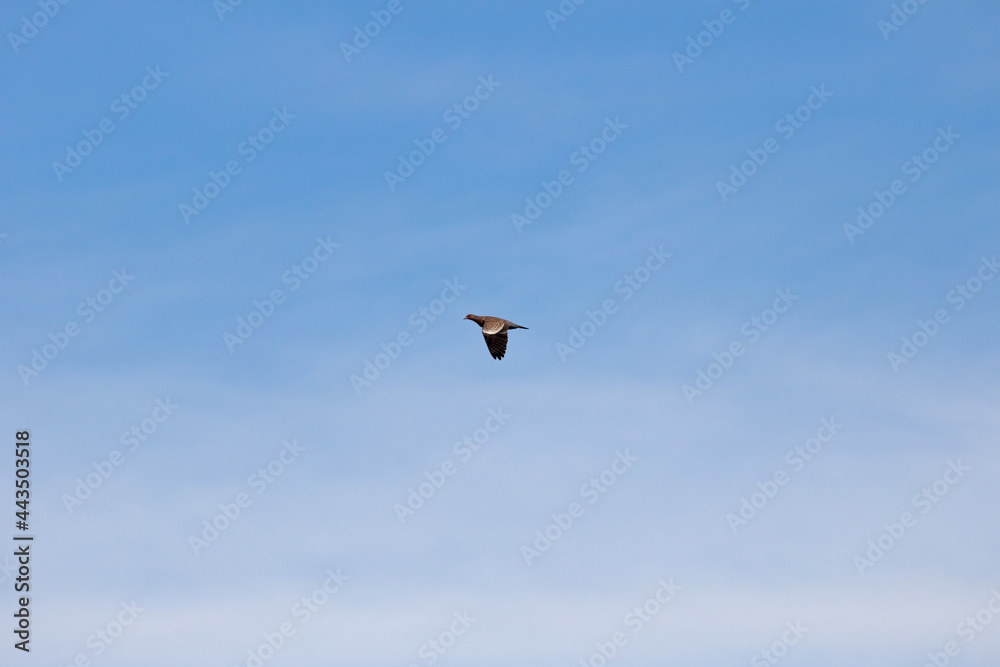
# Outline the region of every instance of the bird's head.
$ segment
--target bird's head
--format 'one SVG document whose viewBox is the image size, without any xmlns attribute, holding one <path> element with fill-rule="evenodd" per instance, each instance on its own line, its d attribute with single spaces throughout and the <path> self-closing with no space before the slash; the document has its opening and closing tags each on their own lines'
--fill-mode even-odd
<svg viewBox="0 0 1000 667">
<path fill-rule="evenodd" d="M 480 317 L 472 314 L 467 314 L 464 319 L 471 320 L 477 322 L 481 319 Z"/>
</svg>

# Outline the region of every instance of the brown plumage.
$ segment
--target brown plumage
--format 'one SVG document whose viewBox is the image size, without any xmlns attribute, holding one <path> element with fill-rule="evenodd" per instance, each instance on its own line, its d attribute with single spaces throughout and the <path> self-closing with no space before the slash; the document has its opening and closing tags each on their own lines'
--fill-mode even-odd
<svg viewBox="0 0 1000 667">
<path fill-rule="evenodd" d="M 528 329 L 504 319 L 490 316 L 480 316 L 469 314 L 464 318 L 471 320 L 480 325 L 488 348 L 493 358 L 498 360 L 504 357 L 508 338 L 507 331 L 513 329 Z"/>
</svg>

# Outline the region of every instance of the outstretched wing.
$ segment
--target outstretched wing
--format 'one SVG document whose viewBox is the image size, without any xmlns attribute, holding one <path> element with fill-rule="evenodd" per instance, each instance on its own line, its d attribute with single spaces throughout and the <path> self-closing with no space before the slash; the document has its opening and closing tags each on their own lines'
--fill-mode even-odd
<svg viewBox="0 0 1000 667">
<path fill-rule="evenodd" d="M 501 332 L 505 332 L 508 324 L 505 320 L 493 317 L 486 317 L 482 327 L 483 335 L 492 334 L 497 334 Z"/>
<path fill-rule="evenodd" d="M 502 359 L 505 353 L 508 337 L 506 332 L 494 334 L 483 333 L 484 338 L 491 354 L 494 359 Z"/>
</svg>

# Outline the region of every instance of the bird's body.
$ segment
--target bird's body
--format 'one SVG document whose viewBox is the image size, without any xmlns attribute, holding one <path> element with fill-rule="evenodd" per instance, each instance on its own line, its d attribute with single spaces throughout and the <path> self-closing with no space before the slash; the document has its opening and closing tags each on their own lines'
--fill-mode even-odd
<svg viewBox="0 0 1000 667">
<path fill-rule="evenodd" d="M 507 332 L 512 329 L 528 329 L 504 319 L 490 316 L 479 316 L 470 314 L 465 317 L 480 325 L 488 348 L 493 358 L 498 360 L 504 358 L 507 342 Z"/>
</svg>

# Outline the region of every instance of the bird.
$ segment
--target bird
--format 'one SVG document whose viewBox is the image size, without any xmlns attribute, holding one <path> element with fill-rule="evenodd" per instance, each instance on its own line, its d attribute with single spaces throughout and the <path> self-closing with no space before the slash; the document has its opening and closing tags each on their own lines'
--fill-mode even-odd
<svg viewBox="0 0 1000 667">
<path fill-rule="evenodd" d="M 490 353 L 494 359 L 501 360 L 504 356 L 508 340 L 507 331 L 514 329 L 529 329 L 520 325 L 515 324 L 505 319 L 489 316 L 480 316 L 469 314 L 464 319 L 471 320 L 481 326 L 483 335 Z"/>
</svg>

